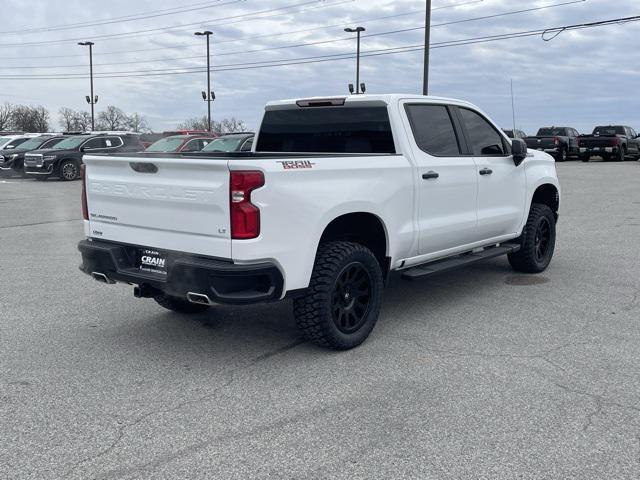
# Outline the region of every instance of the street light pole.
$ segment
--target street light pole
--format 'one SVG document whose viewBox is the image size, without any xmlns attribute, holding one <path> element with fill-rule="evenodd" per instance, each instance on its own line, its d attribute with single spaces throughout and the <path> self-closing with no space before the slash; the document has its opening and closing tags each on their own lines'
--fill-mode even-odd
<svg viewBox="0 0 640 480">
<path fill-rule="evenodd" d="M 345 32 L 350 33 L 357 33 L 357 42 L 356 77 L 356 94 L 360 94 L 360 55 L 361 47 L 360 49 L 361 41 L 361 33 L 367 30 L 363 27 L 360 26 L 356 28 L 345 28 Z"/>
<path fill-rule="evenodd" d="M 431 0 L 426 0 L 426 15 L 425 22 L 424 65 L 423 88 L 423 95 L 427 96 L 429 93 L 429 74 L 430 52 L 430 41 L 431 19 L 431 10 L 432 12 L 431 4 L 432 4 Z"/>
<path fill-rule="evenodd" d="M 94 105 L 98 102 L 97 96 L 94 96 L 93 66 L 92 55 L 92 48 L 95 43 L 88 41 L 84 42 L 79 42 L 78 45 L 83 46 L 89 46 L 90 68 L 90 97 L 86 97 L 91 106 L 91 121 L 92 131 L 96 130 L 95 129 L 95 116 Z"/>
<path fill-rule="evenodd" d="M 211 90 L 210 62 L 210 35 L 212 35 L 212 32 L 207 30 L 202 32 L 195 32 L 194 34 L 197 36 L 206 36 L 207 54 L 207 90 L 205 95 L 203 95 L 204 99 L 207 103 L 208 109 L 208 131 L 212 131 L 211 124 L 211 104 L 214 100 L 212 91 Z"/>
</svg>

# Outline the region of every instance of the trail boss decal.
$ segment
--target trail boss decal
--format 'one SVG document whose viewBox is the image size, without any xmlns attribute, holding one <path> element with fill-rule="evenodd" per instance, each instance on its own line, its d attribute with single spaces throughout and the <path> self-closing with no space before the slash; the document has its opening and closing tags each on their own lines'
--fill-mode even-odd
<svg viewBox="0 0 640 480">
<path fill-rule="evenodd" d="M 281 164 L 285 170 L 292 169 L 310 169 L 317 164 L 307 160 L 302 161 L 278 161 L 277 163 Z"/>
</svg>

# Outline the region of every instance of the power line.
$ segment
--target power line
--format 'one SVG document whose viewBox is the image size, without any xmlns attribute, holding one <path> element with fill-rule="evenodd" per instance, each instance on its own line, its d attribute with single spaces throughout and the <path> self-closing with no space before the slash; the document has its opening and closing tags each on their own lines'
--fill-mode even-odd
<svg viewBox="0 0 640 480">
<path fill-rule="evenodd" d="M 588 0 L 573 0 L 565 2 L 519 10 L 452 21 L 432 25 L 432 28 L 497 18 L 516 14 L 529 13 L 546 9 L 555 8 L 584 2 Z M 259 49 L 216 53 L 216 57 L 254 53 L 321 45 L 326 44 L 352 40 L 352 37 L 342 37 L 327 40 L 312 42 L 306 42 L 297 44 L 263 48 Z M 201 56 L 196 56 L 192 57 L 185 57 L 157 59 L 139 61 L 117 62 L 98 64 L 95 66 L 108 66 L 132 64 L 161 62 L 166 61 L 175 61 L 201 58 Z M 424 30 L 425 25 L 418 27 L 414 27 L 364 35 L 363 38 L 382 36 L 419 30 Z M 27 66 L 7 67 L 7 69 L 39 69 L 62 68 L 86 68 L 85 64 L 79 65 L 43 66 Z"/>
<path fill-rule="evenodd" d="M 325 2 L 325 0 L 309 0 L 300 2 L 291 5 L 225 17 L 183 24 L 175 26 L 169 26 L 126 32 L 97 35 L 54 40 L 8 44 L 1 44 L 0 47 L 4 48 L 9 47 L 17 47 L 60 44 L 75 42 L 87 39 L 93 41 L 97 40 L 118 39 L 142 36 L 157 32 L 168 32 L 188 28 L 196 27 L 214 22 L 224 21 L 224 25 L 228 25 L 230 20 L 247 17 L 251 17 L 267 13 L 284 11 L 303 6 Z M 245 0 L 232 0 L 226 3 L 217 5 L 221 6 L 233 3 L 238 3 Z M 215 23 L 212 25 L 219 25 L 222 23 Z M 332 4 L 326 4 L 326 6 L 332 6 Z M 346 0 L 350 2 L 356 0 Z M 257 19 L 264 18 L 259 16 Z"/>
<path fill-rule="evenodd" d="M 143 14 L 134 14 L 118 17 L 112 17 L 108 19 L 97 20 L 52 26 L 33 28 L 23 28 L 18 30 L 6 31 L 0 32 L 0 35 L 17 35 L 27 33 L 36 33 L 84 28 L 103 25 L 128 22 L 189 12 L 210 8 L 222 0 L 211 0 L 204 2 L 200 2 L 180 7 L 174 7 L 158 10 L 148 11 Z M 237 0 L 241 2 L 247 0 Z"/>
<path fill-rule="evenodd" d="M 257 35 L 253 36 L 224 40 L 218 40 L 216 44 L 234 43 L 242 41 L 259 39 L 260 38 L 284 36 L 299 33 L 315 31 L 324 29 L 342 27 L 348 23 L 345 23 L 321 26 L 312 28 L 275 33 Z M 141 49 L 100 52 L 98 56 L 115 55 L 124 55 L 128 54 L 173 49 L 187 49 L 201 47 L 198 45 L 171 45 L 169 46 Z M 65 55 L 53 55 L 31 56 L 7 57 L 0 57 L 0 60 L 21 60 L 38 59 L 67 58 L 84 57 L 84 55 L 77 54 Z M 362 23 L 413 15 L 417 13 L 421 13 L 421 9 L 408 12 L 380 17 L 356 20 L 351 21 L 350 23 Z M 433 11 L 471 5 L 485 2 L 483 0 L 470 0 L 433 8 Z M 343 0 L 330 5 L 335 6 L 345 3 L 349 3 L 354 0 Z M 300 9 L 298 13 L 304 11 L 311 9 Z M 318 8 L 323 6 L 315 6 L 314 9 Z M 261 17 L 258 19 L 268 18 L 270 17 Z M 239 22 L 228 22 L 231 23 L 241 23 Z"/>
<path fill-rule="evenodd" d="M 432 43 L 430 48 L 435 49 L 492 42 L 526 37 L 539 36 L 558 31 L 562 32 L 635 22 L 640 21 L 640 15 L 636 16 L 587 23 L 494 35 Z M 211 71 L 233 71 L 319 63 L 344 60 L 350 60 L 356 57 L 351 53 L 306 57 L 308 60 L 261 62 L 234 64 L 214 67 Z M 197 69 L 185 69 L 173 72 L 165 71 L 156 73 L 142 72 L 138 74 L 101 74 L 100 78 L 130 78 L 179 75 L 201 73 L 206 70 L 199 68 Z M 424 44 L 372 50 L 362 53 L 361 57 L 372 57 L 420 51 L 424 49 Z M 51 80 L 62 79 L 66 80 L 73 79 L 86 79 L 87 77 L 75 76 L 71 77 L 65 74 L 58 76 L 0 76 L 0 79 L 10 80 L 23 79 L 46 79 Z"/>
</svg>

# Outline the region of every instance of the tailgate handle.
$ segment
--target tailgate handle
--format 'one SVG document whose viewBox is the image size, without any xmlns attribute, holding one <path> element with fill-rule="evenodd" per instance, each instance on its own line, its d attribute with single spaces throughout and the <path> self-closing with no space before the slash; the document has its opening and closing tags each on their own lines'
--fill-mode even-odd
<svg viewBox="0 0 640 480">
<path fill-rule="evenodd" d="M 130 162 L 129 164 L 132 169 L 137 172 L 142 173 L 158 173 L 158 168 L 155 164 L 146 162 Z"/>
</svg>

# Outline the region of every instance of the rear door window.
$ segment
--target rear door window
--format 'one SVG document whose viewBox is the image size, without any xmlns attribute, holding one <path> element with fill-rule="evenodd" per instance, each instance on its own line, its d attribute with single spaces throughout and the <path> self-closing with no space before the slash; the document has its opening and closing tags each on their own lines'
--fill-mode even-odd
<svg viewBox="0 0 640 480">
<path fill-rule="evenodd" d="M 305 107 L 281 110 L 270 110 L 265 113 L 257 145 L 257 151 L 262 152 L 329 153 L 392 154 L 396 153 L 387 106 L 362 107 L 338 106 L 336 107 Z"/>
<path fill-rule="evenodd" d="M 83 146 L 86 149 L 97 149 L 104 148 L 105 144 L 103 138 L 95 138 L 87 141 Z"/>
<path fill-rule="evenodd" d="M 407 105 L 406 109 L 413 133 L 414 138 L 419 148 L 427 153 L 436 156 L 459 156 L 461 152 L 458 139 L 456 134 L 451 116 L 447 107 L 443 105 L 427 105 L 429 104 L 417 105 Z"/>
</svg>

